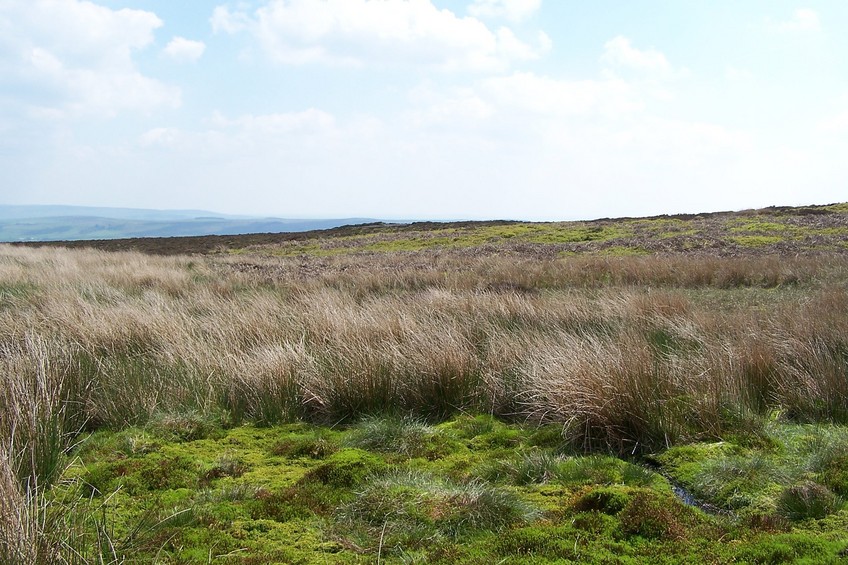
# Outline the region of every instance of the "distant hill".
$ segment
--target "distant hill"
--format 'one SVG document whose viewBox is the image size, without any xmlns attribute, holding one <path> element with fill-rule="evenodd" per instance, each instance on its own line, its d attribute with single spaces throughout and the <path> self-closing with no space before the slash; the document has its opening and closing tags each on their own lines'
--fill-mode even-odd
<svg viewBox="0 0 848 565">
<path fill-rule="evenodd" d="M 366 223 L 375 220 L 360 218 L 326 219 L 309 220 L 305 219 L 264 218 L 220 214 L 199 210 L 162 210 L 60 206 L 22 206 L 0 205 L 0 242 L 27 242 L 67 241 L 186 236 L 230 235 L 257 233 L 297 232 L 326 229 L 344 225 Z"/>
<path fill-rule="evenodd" d="M 167 255 L 233 252 L 270 256 L 324 259 L 339 256 L 426 252 L 454 256 L 460 260 L 494 254 L 512 257 L 530 257 L 545 259 L 586 254 L 608 256 L 675 254 L 730 257 L 774 255 L 789 256 L 816 254 L 848 255 L 848 203 L 793 207 L 772 207 L 754 210 L 668 215 L 639 218 L 605 218 L 587 221 L 547 222 L 526 222 L 505 220 L 437 222 L 363 223 L 359 220 L 338 220 L 351 225 L 295 232 L 287 224 L 288 232 L 258 230 L 254 233 L 161 238 L 153 237 L 45 243 L 18 243 L 22 245 L 44 245 L 117 251 L 135 250 L 146 253 Z"/>
</svg>

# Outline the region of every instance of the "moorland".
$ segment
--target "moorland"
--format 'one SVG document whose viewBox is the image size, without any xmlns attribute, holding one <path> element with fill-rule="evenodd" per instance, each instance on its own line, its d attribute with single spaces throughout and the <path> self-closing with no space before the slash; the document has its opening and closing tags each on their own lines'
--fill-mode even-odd
<svg viewBox="0 0 848 565">
<path fill-rule="evenodd" d="M 724 213 L 553 223 L 493 222 L 373 224 L 294 234 L 90 241 L 0 247 L 0 563 L 93 563 L 848 563 L 848 204 Z"/>
</svg>

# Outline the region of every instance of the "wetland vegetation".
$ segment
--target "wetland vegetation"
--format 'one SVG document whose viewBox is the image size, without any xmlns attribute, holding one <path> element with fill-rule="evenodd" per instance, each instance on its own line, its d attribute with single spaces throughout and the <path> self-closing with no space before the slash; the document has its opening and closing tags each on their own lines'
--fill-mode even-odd
<svg viewBox="0 0 848 565">
<path fill-rule="evenodd" d="M 182 254 L 165 256 L 128 251 L 0 246 L 0 563 L 839 563 L 848 561 L 848 237 L 848 209 L 837 205 L 809 209 L 561 224 L 500 223 L 354 228 L 267 242 L 250 236 L 194 251 L 174 242 Z"/>
</svg>

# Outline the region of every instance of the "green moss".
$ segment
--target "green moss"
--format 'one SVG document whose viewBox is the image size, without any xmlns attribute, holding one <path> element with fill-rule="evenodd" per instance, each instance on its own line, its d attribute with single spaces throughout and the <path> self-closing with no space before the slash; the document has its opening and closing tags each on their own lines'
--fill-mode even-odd
<svg viewBox="0 0 848 565">
<path fill-rule="evenodd" d="M 818 481 L 827 486 L 840 496 L 844 497 L 848 497 L 848 441 L 842 441 L 825 446 L 821 451 L 813 455 L 812 469 L 817 472 Z"/>
<path fill-rule="evenodd" d="M 702 516 L 692 508 L 686 506 L 671 494 L 642 489 L 634 492 L 618 515 L 620 522 L 621 531 L 627 536 L 638 536 L 649 539 L 680 540 L 684 539 L 692 533 L 703 521 Z"/>
<path fill-rule="evenodd" d="M 303 477 L 302 482 L 316 482 L 338 488 L 350 488 L 362 483 L 365 478 L 385 471 L 387 467 L 386 463 L 380 458 L 363 450 L 349 448 L 334 453 L 318 466 L 312 469 Z"/>
<path fill-rule="evenodd" d="M 271 450 L 272 455 L 293 458 L 307 457 L 313 459 L 323 459 L 339 450 L 337 434 L 333 434 L 327 430 L 317 430 L 305 436 L 290 436 L 282 438 L 275 443 Z"/>
<path fill-rule="evenodd" d="M 572 524 L 574 528 L 591 534 L 597 536 L 612 535 L 615 531 L 619 521 L 607 513 L 590 511 L 576 514 L 572 519 Z"/>
<path fill-rule="evenodd" d="M 534 509 L 514 492 L 478 481 L 455 483 L 428 473 L 418 472 L 395 472 L 368 482 L 357 498 L 339 510 L 339 519 L 344 529 L 358 531 L 375 541 L 383 540 L 383 547 L 395 554 L 429 546 L 432 540 L 442 538 L 467 539 L 480 530 L 492 532 L 532 520 L 535 515 Z"/>
<path fill-rule="evenodd" d="M 563 425 L 559 424 L 547 424 L 549 425 L 540 426 L 532 431 L 528 439 L 528 444 L 535 447 L 546 448 L 552 449 L 558 452 L 566 451 L 568 444 L 565 435 L 565 430 Z"/>
<path fill-rule="evenodd" d="M 496 449 L 513 448 L 519 445 L 524 437 L 524 431 L 496 421 L 492 429 L 487 432 L 476 435 L 467 442 L 470 449 L 479 451 Z"/>
<path fill-rule="evenodd" d="M 540 557 L 551 559 L 562 559 L 568 562 L 579 561 L 580 555 L 577 546 L 577 542 L 580 532 L 569 526 L 561 526 L 559 527 L 526 527 L 513 530 L 502 535 L 496 543 L 496 550 L 500 556 L 518 556 L 523 558 Z"/>
<path fill-rule="evenodd" d="M 761 428 L 761 441 L 700 443 L 675 447 L 651 457 L 662 471 L 689 490 L 723 504 L 746 499 L 734 516 L 710 516 L 678 500 L 664 477 L 638 464 L 605 455 L 579 456 L 565 455 L 561 424 L 538 428 L 509 424 L 486 415 L 462 415 L 438 425 L 421 424 L 410 445 L 426 445 L 436 437 L 441 447 L 438 458 L 414 448 L 415 458 L 393 454 L 391 447 L 408 442 L 407 431 L 378 434 L 384 439 L 366 449 L 341 447 L 355 442 L 361 427 L 333 431 L 301 423 L 267 428 L 247 426 L 215 431 L 193 441 L 186 435 L 136 429 L 92 434 L 79 448 L 77 462 L 54 490 L 55 501 L 72 501 L 81 491 L 124 555 L 139 561 L 207 563 L 210 549 L 224 563 L 374 563 L 379 550 L 382 562 L 481 563 L 648 563 L 737 562 L 836 563 L 847 544 L 848 511 L 838 507 L 833 485 L 838 484 L 848 432 L 841 426 L 804 426 L 775 420 Z M 485 475 L 486 466 L 499 472 Z"/>
<path fill-rule="evenodd" d="M 525 240 L 530 243 L 551 244 L 593 242 L 602 242 L 626 238 L 632 235 L 631 231 L 618 226 L 560 224 L 555 227 L 532 236 L 526 237 Z"/>
<path fill-rule="evenodd" d="M 660 463 L 663 469 L 672 475 L 676 480 L 688 484 L 700 473 L 704 465 L 713 460 L 726 458 L 735 455 L 747 454 L 748 452 L 729 442 L 717 442 L 713 443 L 701 443 L 677 446 L 672 447 L 664 452 L 653 456 L 653 459 Z"/>
<path fill-rule="evenodd" d="M 844 544 L 838 544 L 804 534 L 781 534 L 770 536 L 761 536 L 749 542 L 743 544 L 737 551 L 737 556 L 741 562 L 778 564 L 783 563 L 801 563 L 814 564 L 841 563 L 845 561 L 839 552 L 844 550 Z"/>
<path fill-rule="evenodd" d="M 822 426 L 792 425 L 775 422 L 760 430 L 761 441 L 747 442 L 747 448 L 725 442 L 674 447 L 655 457 L 666 472 L 700 500 L 733 510 L 736 514 L 768 529 L 770 522 L 780 528 L 777 512 L 796 520 L 812 516 L 820 517 L 837 511 L 841 507 L 827 480 L 838 486 L 841 467 L 840 450 L 844 440 L 844 429 L 838 426 Z M 822 482 L 818 483 L 811 480 L 814 476 Z M 831 475 L 824 470 L 837 470 Z"/>
<path fill-rule="evenodd" d="M 805 232 L 806 234 L 811 236 L 818 235 L 827 237 L 842 238 L 848 236 L 848 227 L 843 226 L 841 227 L 817 228 L 810 229 Z"/>
<path fill-rule="evenodd" d="M 333 496 L 332 490 L 320 485 L 301 484 L 274 492 L 262 489 L 258 491 L 253 502 L 248 505 L 251 518 L 258 520 L 269 519 L 281 522 L 299 519 L 308 519 L 318 514 L 324 514 L 330 511 L 334 502 L 338 502 L 341 496 Z"/>
<path fill-rule="evenodd" d="M 754 232 L 758 233 L 781 232 L 792 231 L 794 227 L 786 224 L 762 220 L 743 218 L 732 222 L 730 232 Z"/>
<path fill-rule="evenodd" d="M 670 231 L 665 231 L 658 234 L 655 236 L 662 240 L 676 238 L 678 237 L 683 238 L 694 237 L 700 235 L 702 231 L 695 229 L 682 229 L 678 230 Z"/>
<path fill-rule="evenodd" d="M 841 213 L 848 213 L 848 202 L 843 203 L 839 203 L 826 206 L 823 206 L 822 209 L 830 212 Z"/>
<path fill-rule="evenodd" d="M 472 439 L 478 436 L 491 433 L 503 425 L 497 419 L 490 415 L 478 415 L 474 416 L 468 415 L 460 415 L 452 420 L 439 425 L 439 429 L 451 431 L 461 439 Z"/>
<path fill-rule="evenodd" d="M 728 238 L 732 241 L 744 247 L 763 247 L 776 244 L 784 240 L 784 237 L 780 236 L 754 235 L 750 235 L 748 236 L 737 236 Z"/>
<path fill-rule="evenodd" d="M 630 505 L 632 499 L 636 491 L 629 487 L 601 487 L 599 488 L 591 488 L 577 497 L 573 504 L 573 508 L 580 512 L 599 512 L 610 515 L 616 515 Z"/>
<path fill-rule="evenodd" d="M 199 476 L 199 467 L 195 460 L 182 456 L 169 457 L 158 454 L 152 454 L 145 457 L 134 471 L 138 475 L 141 485 L 148 490 L 162 490 L 195 487 Z"/>
<path fill-rule="evenodd" d="M 418 231 L 387 231 L 377 234 L 367 234 L 289 242 L 270 247 L 231 251 L 231 253 L 257 252 L 277 256 L 290 257 L 304 255 L 321 257 L 359 253 L 380 253 L 413 252 L 436 248 L 447 249 L 461 249 L 505 242 L 527 243 L 545 245 L 604 242 L 632 237 L 633 233 L 629 228 L 618 225 L 599 225 L 572 222 L 568 223 L 555 223 L 488 225 L 457 228 L 429 229 Z"/>
</svg>

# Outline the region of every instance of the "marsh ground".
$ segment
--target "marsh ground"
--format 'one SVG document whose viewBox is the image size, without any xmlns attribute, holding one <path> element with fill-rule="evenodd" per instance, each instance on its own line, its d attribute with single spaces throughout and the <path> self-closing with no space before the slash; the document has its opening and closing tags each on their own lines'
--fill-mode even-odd
<svg viewBox="0 0 848 565">
<path fill-rule="evenodd" d="M 5 377 L 0 394 L 0 561 L 11 563 L 459 563 L 796 563 L 838 563 L 847 560 L 848 491 L 848 210 L 838 206 L 561 224 L 483 223 L 339 228 L 328 233 L 177 241 L 91 242 L 74 245 L 99 249 L 0 247 L 0 358 Z M 155 252 L 103 251 L 130 246 Z"/>
</svg>

